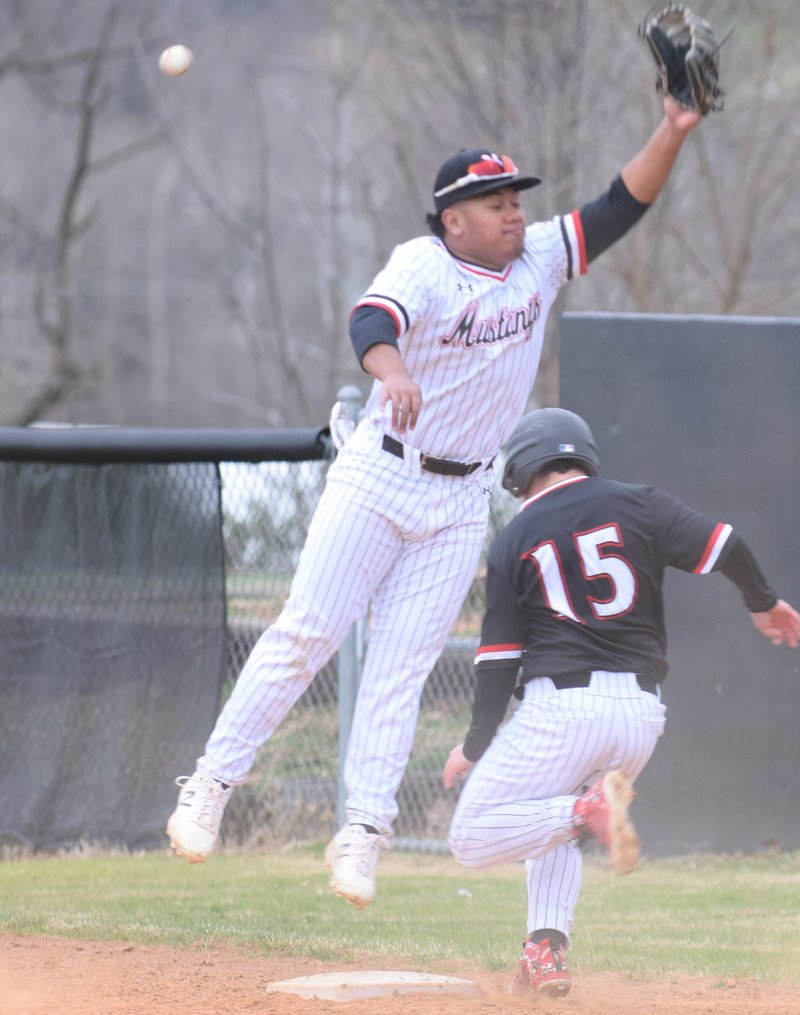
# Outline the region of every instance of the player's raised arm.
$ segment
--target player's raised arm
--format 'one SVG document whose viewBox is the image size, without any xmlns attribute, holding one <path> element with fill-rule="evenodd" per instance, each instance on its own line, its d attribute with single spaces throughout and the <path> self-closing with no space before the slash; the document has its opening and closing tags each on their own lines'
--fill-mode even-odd
<svg viewBox="0 0 800 1015">
<path fill-rule="evenodd" d="M 647 43 L 657 67 L 656 89 L 664 95 L 664 118 L 645 146 L 623 169 L 622 178 L 634 197 L 648 204 L 656 198 L 669 175 L 676 157 L 687 135 L 708 112 L 722 110 L 724 92 L 720 85 L 720 43 L 712 25 L 685 5 L 669 4 L 660 9 L 654 7 L 646 16 L 639 33 Z"/>
<path fill-rule="evenodd" d="M 622 169 L 621 176 L 632 196 L 641 203 L 650 204 L 655 200 L 666 182 L 686 138 L 702 119 L 698 112 L 682 108 L 668 95 L 664 100 L 664 117 L 644 146 Z"/>
<path fill-rule="evenodd" d="M 661 122 L 641 150 L 626 164 L 607 190 L 596 199 L 582 206 L 579 213 L 584 239 L 587 264 L 593 262 L 598 255 L 615 243 L 636 224 L 659 194 L 667 180 L 686 136 L 700 120 L 699 114 L 682 108 L 668 96 L 664 101 L 665 114 Z"/>
</svg>

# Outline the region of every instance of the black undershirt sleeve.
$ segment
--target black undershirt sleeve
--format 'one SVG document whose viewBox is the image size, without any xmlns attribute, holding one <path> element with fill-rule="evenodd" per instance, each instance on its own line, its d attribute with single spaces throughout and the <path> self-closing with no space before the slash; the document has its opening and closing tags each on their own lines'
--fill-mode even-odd
<svg viewBox="0 0 800 1015">
<path fill-rule="evenodd" d="M 483 668 L 476 671 L 474 698 L 471 726 L 465 738 L 462 750 L 466 759 L 473 762 L 477 761 L 485 751 L 503 719 L 515 685 L 519 665 L 516 660 L 513 664 L 499 668 Z"/>
<path fill-rule="evenodd" d="M 379 307 L 371 306 L 362 306 L 356 308 L 351 316 L 349 324 L 349 334 L 358 362 L 362 363 L 363 357 L 370 347 L 377 344 L 389 344 L 398 349 L 397 331 L 395 321 L 389 312 Z"/>
<path fill-rule="evenodd" d="M 769 585 L 748 545 L 736 533 L 732 533 L 725 548 L 725 553 L 719 565 L 716 569 L 737 586 L 741 593 L 746 607 L 751 612 L 766 612 L 777 604 L 777 597 Z"/>
<path fill-rule="evenodd" d="M 606 191 L 595 200 L 582 206 L 579 213 L 584 236 L 587 262 L 592 262 L 601 253 L 623 236 L 642 216 L 650 205 L 639 201 L 630 193 L 621 176 L 617 176 Z"/>
</svg>

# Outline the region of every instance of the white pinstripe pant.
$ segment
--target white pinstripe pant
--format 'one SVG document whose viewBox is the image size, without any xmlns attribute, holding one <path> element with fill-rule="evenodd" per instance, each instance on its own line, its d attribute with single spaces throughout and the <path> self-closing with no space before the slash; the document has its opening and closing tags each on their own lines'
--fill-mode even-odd
<svg viewBox="0 0 800 1015">
<path fill-rule="evenodd" d="M 399 459 L 381 449 L 382 434 L 365 419 L 329 469 L 327 484 L 312 520 L 286 605 L 278 618 L 256 643 L 214 728 L 197 768 L 231 785 L 241 783 L 255 761 L 257 750 L 271 735 L 316 674 L 337 650 L 354 621 L 371 609 L 370 628 L 345 769 L 348 820 L 371 824 L 388 835 L 397 812 L 395 799 L 413 743 L 422 687 L 442 650 L 475 573 L 486 534 L 492 471 L 484 468 L 464 478 L 421 472 L 418 458 Z"/>
<path fill-rule="evenodd" d="M 633 674 L 595 671 L 589 687 L 557 690 L 548 677 L 526 683 L 524 699 L 469 775 L 458 802 L 448 837 L 454 857 L 466 866 L 479 868 L 507 861 L 526 860 L 528 895 L 528 932 L 551 927 L 569 936 L 582 877 L 582 854 L 573 833 L 573 810 L 577 794 L 607 770 L 619 767 L 634 782 L 648 762 L 665 725 L 666 710 L 657 696 L 641 690 Z"/>
</svg>

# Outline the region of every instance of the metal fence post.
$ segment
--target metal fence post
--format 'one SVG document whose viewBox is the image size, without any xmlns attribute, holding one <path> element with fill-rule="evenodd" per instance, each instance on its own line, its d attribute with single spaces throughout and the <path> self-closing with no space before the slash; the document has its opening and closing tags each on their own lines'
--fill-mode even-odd
<svg viewBox="0 0 800 1015">
<path fill-rule="evenodd" d="M 366 627 L 364 619 L 355 622 L 338 651 L 339 738 L 338 742 L 339 766 L 337 785 L 337 820 L 340 827 L 346 823 L 346 793 L 344 777 L 344 769 L 362 666 Z M 346 404 L 350 419 L 357 423 L 363 414 L 363 396 L 359 388 L 348 384 L 337 391 L 337 399 Z"/>
</svg>

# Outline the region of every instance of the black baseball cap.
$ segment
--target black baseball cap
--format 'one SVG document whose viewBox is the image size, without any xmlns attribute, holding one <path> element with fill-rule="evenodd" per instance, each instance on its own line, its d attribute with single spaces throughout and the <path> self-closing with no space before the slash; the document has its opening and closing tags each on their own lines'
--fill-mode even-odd
<svg viewBox="0 0 800 1015">
<path fill-rule="evenodd" d="M 522 176 L 513 161 L 507 155 L 499 155 L 485 148 L 461 149 L 461 150 L 446 160 L 437 173 L 434 185 L 434 200 L 437 214 L 458 201 L 510 186 L 517 190 L 528 189 L 542 182 L 538 177 Z"/>
</svg>

